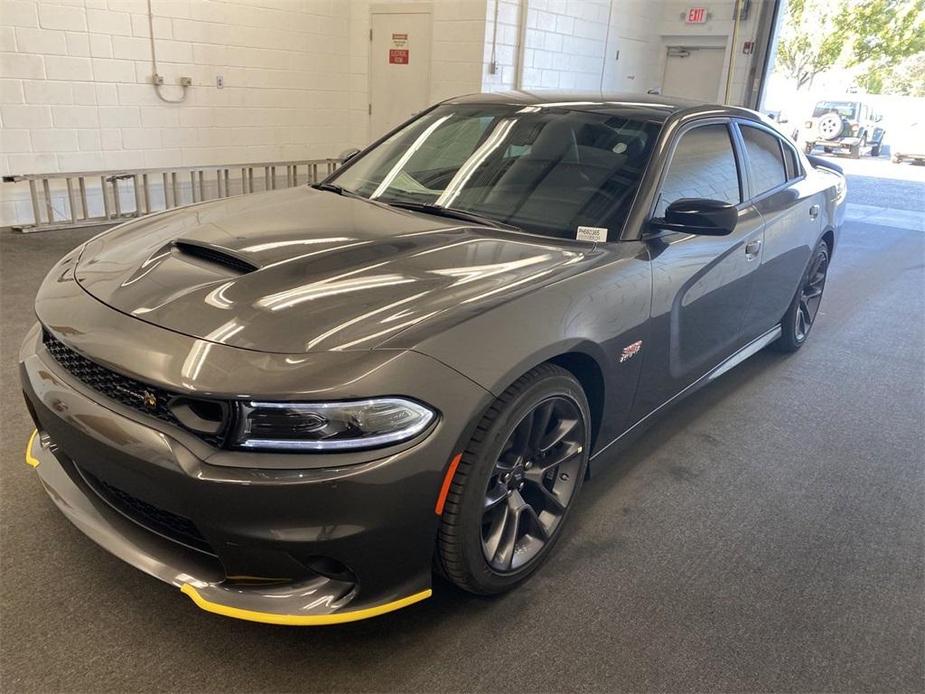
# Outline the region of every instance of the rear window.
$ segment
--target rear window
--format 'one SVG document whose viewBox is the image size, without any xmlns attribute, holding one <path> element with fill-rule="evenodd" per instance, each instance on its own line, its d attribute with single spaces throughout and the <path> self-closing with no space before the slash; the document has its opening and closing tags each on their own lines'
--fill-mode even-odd
<svg viewBox="0 0 925 694">
<path fill-rule="evenodd" d="M 780 141 L 778 137 L 765 130 L 741 124 L 740 129 L 744 140 L 749 163 L 749 170 L 751 174 L 752 196 L 758 196 L 785 183 L 788 178 L 782 154 Z"/>
<path fill-rule="evenodd" d="M 857 108 L 858 104 L 855 102 L 831 101 L 821 101 L 816 104 L 813 113 L 813 117 L 819 117 L 830 112 L 834 112 L 848 119 L 854 119 L 857 114 Z"/>
<path fill-rule="evenodd" d="M 802 167 L 798 156 L 795 149 L 787 143 L 782 141 L 782 147 L 787 167 L 788 180 L 792 180 L 798 178 L 803 175 Z"/>
</svg>

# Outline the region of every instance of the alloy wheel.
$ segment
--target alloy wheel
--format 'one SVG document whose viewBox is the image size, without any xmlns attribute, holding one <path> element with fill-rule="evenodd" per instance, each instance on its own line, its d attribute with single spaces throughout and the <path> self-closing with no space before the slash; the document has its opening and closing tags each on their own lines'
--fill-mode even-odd
<svg viewBox="0 0 925 694">
<path fill-rule="evenodd" d="M 798 343 L 805 340 L 810 330 L 818 312 L 826 279 L 828 256 L 826 252 L 818 252 L 815 258 L 802 288 L 798 309 L 795 315 L 795 337 Z"/>
<path fill-rule="evenodd" d="M 481 536 L 484 557 L 493 570 L 504 573 L 520 570 L 538 556 L 543 548 L 554 536 L 578 485 L 586 435 L 584 418 L 578 405 L 572 399 L 562 396 L 553 396 L 539 403 L 516 425 L 502 448 L 489 479 L 484 497 Z"/>
</svg>

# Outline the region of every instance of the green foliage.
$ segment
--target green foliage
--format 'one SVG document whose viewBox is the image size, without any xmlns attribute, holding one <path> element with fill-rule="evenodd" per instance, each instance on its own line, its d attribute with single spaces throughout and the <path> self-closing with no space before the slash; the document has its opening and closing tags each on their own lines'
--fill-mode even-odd
<svg viewBox="0 0 925 694">
<path fill-rule="evenodd" d="M 864 26 L 864 33 L 855 35 L 851 43 L 849 65 L 859 65 L 865 68 L 857 80 L 858 86 L 870 93 L 878 94 L 883 92 L 906 94 L 925 91 L 925 85 L 921 68 L 922 60 L 907 62 L 907 60 L 925 52 L 925 0 L 869 0 L 855 7 L 856 21 L 859 29 Z M 917 74 L 920 82 L 914 82 Z M 916 63 L 920 67 L 916 74 Z"/>
<path fill-rule="evenodd" d="M 858 86 L 870 93 L 918 93 L 925 90 L 922 80 L 921 60 L 915 61 L 910 58 L 925 52 L 925 0 L 790 0 L 788 16 L 781 31 L 778 47 L 778 63 L 797 83 L 798 90 L 810 84 L 817 73 L 839 67 L 858 67 L 862 69 L 857 79 Z"/>
<path fill-rule="evenodd" d="M 788 75 L 796 80 L 798 89 L 811 83 L 816 74 L 832 68 L 840 58 L 849 39 L 850 14 L 847 1 L 833 2 L 829 0 L 791 0 L 788 6 L 788 15 L 781 33 L 777 53 L 779 64 L 784 67 Z"/>
<path fill-rule="evenodd" d="M 885 68 L 876 66 L 870 68 L 858 78 L 858 85 L 869 93 L 876 94 L 887 93 L 921 97 L 925 97 L 925 52 L 921 52 L 905 59 L 897 65 Z"/>
<path fill-rule="evenodd" d="M 851 14 L 855 32 L 851 44 L 849 65 L 868 63 L 879 64 L 895 64 L 907 57 L 925 50 L 925 0 L 868 0 L 856 4 L 852 3 Z"/>
</svg>

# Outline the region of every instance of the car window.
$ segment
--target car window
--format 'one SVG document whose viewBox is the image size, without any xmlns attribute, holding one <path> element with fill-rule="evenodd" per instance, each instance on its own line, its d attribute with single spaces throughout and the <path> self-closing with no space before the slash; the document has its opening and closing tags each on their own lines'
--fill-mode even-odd
<svg viewBox="0 0 925 694">
<path fill-rule="evenodd" d="M 655 217 L 663 217 L 667 208 L 671 203 L 683 198 L 706 198 L 737 204 L 742 201 L 737 166 L 728 127 L 723 123 L 698 127 L 689 131 L 682 136 L 676 147 L 663 182 L 655 212 Z"/>
<path fill-rule="evenodd" d="M 797 178 L 803 175 L 802 167 L 795 149 L 790 145 L 784 141 L 781 140 L 787 166 L 787 173 L 788 181 Z"/>
<path fill-rule="evenodd" d="M 661 127 L 661 123 L 594 110 L 563 107 L 525 107 L 514 105 L 446 105 L 439 106 L 404 127 L 339 172 L 334 178 L 346 191 L 388 204 L 422 204 L 453 208 L 487 217 L 536 233 L 574 239 L 579 226 L 606 228 L 614 240 L 622 228 Z"/>
<path fill-rule="evenodd" d="M 853 102 L 831 101 L 821 101 L 816 104 L 813 112 L 812 117 L 817 118 L 822 116 L 830 112 L 835 112 L 849 120 L 854 119 L 857 113 L 857 103 Z"/>
<path fill-rule="evenodd" d="M 740 128 L 748 157 L 752 188 L 752 195 L 756 196 L 783 184 L 787 181 L 787 175 L 783 159 L 779 138 L 765 130 L 741 124 Z"/>
</svg>

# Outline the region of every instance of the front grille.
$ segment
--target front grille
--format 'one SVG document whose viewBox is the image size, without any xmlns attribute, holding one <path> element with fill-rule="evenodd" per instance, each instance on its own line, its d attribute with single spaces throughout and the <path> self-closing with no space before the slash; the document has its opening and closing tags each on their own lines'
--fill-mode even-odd
<svg viewBox="0 0 925 694">
<path fill-rule="evenodd" d="M 169 405 L 179 394 L 125 376 L 93 362 L 69 347 L 56 338 L 48 331 L 43 329 L 43 342 L 47 350 L 59 365 L 78 380 L 107 397 L 144 414 L 186 429 L 173 413 Z M 225 437 L 220 434 L 208 434 L 192 431 L 197 436 L 211 445 L 221 446 Z"/>
<path fill-rule="evenodd" d="M 166 538 L 203 552 L 215 556 L 214 550 L 192 521 L 183 516 L 167 511 L 142 500 L 98 478 L 81 467 L 77 466 L 81 475 L 91 488 L 105 501 L 116 510 L 139 525 Z"/>
</svg>

